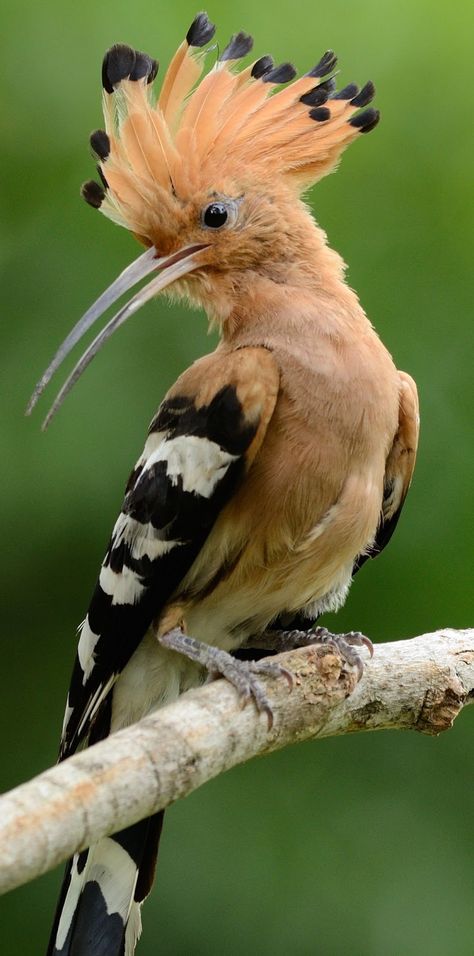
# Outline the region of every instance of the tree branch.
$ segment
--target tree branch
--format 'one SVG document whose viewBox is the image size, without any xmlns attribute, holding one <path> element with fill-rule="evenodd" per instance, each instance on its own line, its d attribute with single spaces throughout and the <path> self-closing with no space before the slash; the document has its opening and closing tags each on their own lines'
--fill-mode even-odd
<svg viewBox="0 0 474 956">
<path fill-rule="evenodd" d="M 449 728 L 462 708 L 474 699 L 474 630 L 445 629 L 408 640 L 376 645 L 374 658 L 366 663 L 363 679 L 357 684 L 356 674 L 331 647 L 311 647 L 277 656 L 296 677 L 291 693 L 285 680 L 264 679 L 274 710 L 274 725 L 269 732 L 265 714 L 258 714 L 251 703 L 241 710 L 236 691 L 223 679 L 186 693 L 176 702 L 33 779 L 0 798 L 0 891 L 4 892 L 43 873 L 96 840 L 164 808 L 222 772 L 257 755 L 271 752 L 301 740 L 378 729 L 413 729 L 433 736 Z"/>
</svg>

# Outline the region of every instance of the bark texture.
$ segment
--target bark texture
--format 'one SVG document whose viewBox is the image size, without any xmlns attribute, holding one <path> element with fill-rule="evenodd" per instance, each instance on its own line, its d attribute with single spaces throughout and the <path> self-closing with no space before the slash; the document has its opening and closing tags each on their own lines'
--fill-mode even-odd
<svg viewBox="0 0 474 956">
<path fill-rule="evenodd" d="M 366 661 L 364 675 L 358 684 L 356 670 L 348 666 L 331 646 L 303 648 L 276 657 L 295 677 L 292 691 L 284 679 L 263 678 L 274 710 L 274 726 L 269 730 L 266 714 L 258 714 L 252 703 L 241 709 L 235 690 L 223 679 L 184 694 L 178 701 L 40 775 L 0 798 L 0 892 L 5 892 L 41 874 L 103 836 L 123 828 L 167 806 L 224 771 L 249 759 L 306 739 L 381 729 L 410 729 L 434 736 L 450 728 L 462 708 L 474 699 L 474 629 L 459 630 L 445 629 L 408 640 L 376 645 L 374 659 Z"/>
</svg>

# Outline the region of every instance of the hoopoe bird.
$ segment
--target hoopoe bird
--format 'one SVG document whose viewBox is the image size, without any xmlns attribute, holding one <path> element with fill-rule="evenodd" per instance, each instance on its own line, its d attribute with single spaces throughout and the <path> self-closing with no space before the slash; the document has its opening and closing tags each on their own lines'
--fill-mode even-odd
<svg viewBox="0 0 474 956">
<path fill-rule="evenodd" d="M 221 334 L 217 350 L 195 362 L 167 393 L 150 425 L 144 449 L 133 469 L 81 632 L 65 713 L 60 759 L 159 708 L 210 675 L 222 674 L 271 721 L 273 715 L 258 674 L 291 677 L 267 657 L 252 661 L 234 656 L 240 647 L 277 649 L 326 639 L 335 640 L 348 659 L 360 663 L 355 646 L 369 641 L 358 634 L 335 636 L 314 625 L 320 614 L 341 607 L 355 572 L 385 547 L 395 528 L 412 476 L 418 437 L 418 403 L 415 382 L 396 367 L 344 278 L 344 266 L 300 197 L 306 189 L 334 168 L 347 145 L 377 124 L 372 83 L 335 90 L 333 52 L 328 52 L 300 79 L 289 62 L 276 66 L 268 55 L 239 70 L 235 66 L 252 48 L 251 36 L 235 34 L 205 76 L 201 76 L 215 28 L 203 12 L 197 16 L 169 65 L 156 103 L 151 90 L 158 68 L 155 60 L 122 44 L 112 47 L 105 56 L 102 73 L 105 128 L 91 134 L 100 180 L 82 186 L 85 200 L 134 234 L 146 249 L 96 301 L 66 339 L 32 395 L 30 410 L 66 355 L 105 310 L 147 276 L 151 278 L 108 322 L 80 359 L 52 407 L 47 423 L 105 340 L 147 301 L 164 290 L 204 309 Z M 163 813 L 159 813 L 76 854 L 67 869 L 48 952 L 49 956 L 132 956 L 141 930 L 140 908 L 152 884 Z"/>
</svg>

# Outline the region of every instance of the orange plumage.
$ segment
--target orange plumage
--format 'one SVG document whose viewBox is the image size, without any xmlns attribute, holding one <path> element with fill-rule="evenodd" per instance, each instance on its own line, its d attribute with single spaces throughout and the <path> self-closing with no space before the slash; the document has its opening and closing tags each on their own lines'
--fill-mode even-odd
<svg viewBox="0 0 474 956">
<path fill-rule="evenodd" d="M 383 549 L 393 533 L 411 480 L 418 438 L 418 401 L 414 380 L 397 369 L 344 278 L 344 266 L 300 197 L 304 190 L 334 168 L 347 144 L 377 124 L 373 84 L 334 90 L 335 55 L 329 50 L 309 72 L 297 80 L 291 63 L 275 66 L 267 55 L 239 71 L 237 65 L 253 46 L 249 35 L 237 33 L 201 80 L 213 51 L 202 52 L 215 32 L 205 14 L 198 15 L 168 68 L 158 100 L 152 94 L 157 62 L 125 45 L 111 48 L 103 63 L 105 129 L 91 135 L 102 182 L 83 186 L 84 199 L 133 233 L 146 248 L 91 307 L 66 339 L 35 389 L 30 410 L 65 356 L 106 309 L 148 275 L 152 279 L 118 310 L 84 353 L 54 403 L 46 423 L 110 334 L 149 299 L 167 289 L 204 308 L 221 333 L 218 348 L 182 374 L 161 403 L 129 481 L 80 637 L 63 727 L 61 758 L 163 705 L 203 679 L 206 670 L 223 674 L 272 721 L 272 709 L 257 678 L 260 672 L 289 677 L 271 661 L 239 662 L 231 654 L 252 643 L 276 646 L 285 627 L 307 641 L 325 639 L 324 631 L 310 629 L 321 613 L 340 607 L 360 566 Z M 152 884 L 162 814 L 95 844 L 72 861 L 48 951 L 59 956 L 132 956 L 140 931 L 140 907 Z M 365 637 L 332 636 L 350 661 L 363 668 L 349 641 L 371 645 Z"/>
<path fill-rule="evenodd" d="M 350 123 L 359 108 L 353 97 L 338 99 L 325 92 L 324 83 L 334 66 L 336 57 L 328 53 L 309 74 L 294 80 L 284 89 L 274 93 L 276 85 L 281 82 L 278 70 L 270 66 L 260 75 L 257 62 L 240 73 L 235 70 L 237 60 L 220 58 L 199 83 L 205 57 L 185 41 L 179 48 L 165 76 L 161 92 L 156 102 L 146 76 L 138 81 L 123 80 L 110 92 L 104 91 L 104 112 L 111 153 L 100 162 L 101 170 L 110 187 L 101 205 L 101 212 L 135 232 L 143 234 L 143 224 L 151 219 L 149 205 L 159 205 L 163 198 L 161 190 L 190 198 L 197 191 L 211 186 L 219 193 L 223 182 L 238 181 L 243 164 L 247 175 L 253 178 L 277 174 L 280 182 L 297 193 L 331 170 L 348 144 L 378 121 L 378 112 L 371 109 L 361 115 L 360 125 Z M 294 78 L 294 70 L 286 63 L 281 73 L 282 80 Z M 317 106 L 304 103 L 311 91 Z M 368 94 L 363 105 L 371 100 Z"/>
</svg>

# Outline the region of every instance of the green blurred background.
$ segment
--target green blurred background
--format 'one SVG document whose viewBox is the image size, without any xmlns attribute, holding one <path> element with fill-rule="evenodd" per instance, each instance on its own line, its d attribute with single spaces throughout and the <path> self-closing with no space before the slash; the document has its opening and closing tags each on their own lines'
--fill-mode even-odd
<svg viewBox="0 0 474 956">
<path fill-rule="evenodd" d="M 173 4 L 44 0 L 42 4 L 13 3 L 3 11 L 2 152 L 4 179 L 2 225 L 2 584 L 4 589 L 1 694 L 4 788 L 11 787 L 53 763 L 78 624 L 82 619 L 131 464 L 140 452 L 147 424 L 165 389 L 193 359 L 211 349 L 204 316 L 155 301 L 106 346 L 45 436 L 38 427 L 54 388 L 31 421 L 22 417 L 26 400 L 57 345 L 92 300 L 139 251 L 131 237 L 88 208 L 78 197 L 79 183 L 94 174 L 88 147 L 88 131 L 101 125 L 99 67 L 104 49 L 122 40 L 157 56 L 165 66 L 197 10 L 189 0 L 174 0 Z M 347 151 L 339 172 L 316 187 L 311 196 L 316 216 L 349 264 L 349 279 L 400 367 L 414 374 L 421 394 L 422 436 L 416 476 L 398 532 L 386 553 L 359 575 L 344 611 L 325 622 L 339 629 L 360 628 L 377 640 L 398 639 L 440 627 L 472 625 L 472 524 L 472 247 L 468 235 L 472 153 L 472 4 L 434 0 L 332 0 L 331 4 L 239 0 L 232 5 L 214 0 L 207 6 L 222 39 L 242 28 L 254 34 L 256 55 L 269 52 L 306 70 L 329 45 L 340 54 L 341 82 L 375 80 L 383 119 L 379 129 Z M 168 812 L 155 891 L 145 910 L 141 956 L 280 954 L 335 956 L 472 956 L 474 931 L 473 870 L 474 780 L 472 758 L 473 708 L 440 740 L 399 733 L 358 736 L 307 744 L 239 768 L 200 790 Z M 57 871 L 0 900 L 1 956 L 38 956 L 43 950 L 59 884 Z"/>
</svg>

